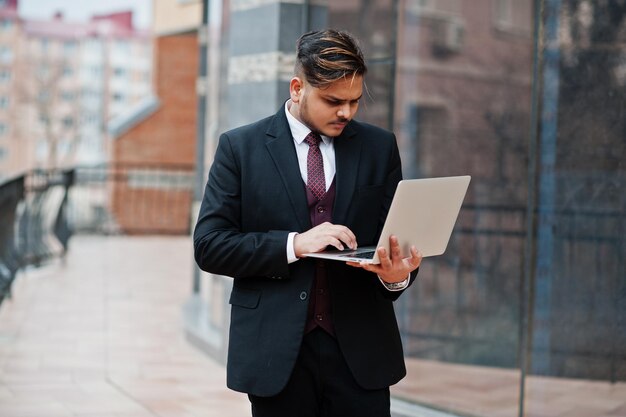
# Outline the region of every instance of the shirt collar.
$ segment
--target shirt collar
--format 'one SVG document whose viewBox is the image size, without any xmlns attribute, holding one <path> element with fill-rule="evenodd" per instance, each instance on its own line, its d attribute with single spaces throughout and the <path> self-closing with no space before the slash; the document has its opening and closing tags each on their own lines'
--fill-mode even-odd
<svg viewBox="0 0 626 417">
<path fill-rule="evenodd" d="M 311 129 L 297 119 L 290 113 L 289 108 L 292 103 L 290 99 L 285 102 L 285 111 L 286 115 L 292 135 L 294 139 L 298 145 L 302 143 L 306 137 L 311 131 Z M 324 143 L 328 145 L 332 142 L 331 138 L 324 135 L 320 135 Z"/>
</svg>

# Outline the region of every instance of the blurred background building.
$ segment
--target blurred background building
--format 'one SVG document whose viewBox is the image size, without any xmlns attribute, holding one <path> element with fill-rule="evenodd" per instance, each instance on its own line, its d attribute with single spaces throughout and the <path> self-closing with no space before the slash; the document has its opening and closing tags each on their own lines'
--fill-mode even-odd
<svg viewBox="0 0 626 417">
<path fill-rule="evenodd" d="M 133 28 L 128 11 L 97 16 L 87 23 L 68 23 L 59 15 L 44 22 L 20 18 L 14 0 L 0 1 L 0 170 L 5 176 L 36 167 L 66 167 L 70 181 L 50 175 L 43 180 L 24 179 L 24 187 L 7 182 L 0 200 L 5 226 L 36 213 L 59 212 L 75 234 L 189 234 L 220 132 L 275 113 L 287 99 L 297 37 L 309 30 L 330 27 L 347 30 L 359 37 L 368 62 L 367 89 L 356 117 L 394 131 L 398 139 L 405 178 L 472 174 L 472 182 L 446 255 L 425 260 L 417 281 L 396 303 L 409 373 L 393 390 L 395 416 L 626 416 L 626 116 L 626 1 L 554 0 L 154 0 L 151 34 Z M 224 361 L 228 339 L 230 278 L 193 271 L 193 290 L 183 308 L 188 339 L 216 359 Z M 4 226 L 0 259 L 15 259 L 12 229 Z M 65 189 L 67 198 L 39 196 L 55 187 Z"/>
<path fill-rule="evenodd" d="M 112 118 L 125 112 L 152 93 L 152 43 L 148 32 L 135 29 L 132 24 L 132 15 L 130 11 L 94 16 L 86 23 L 65 21 L 60 11 L 46 20 L 23 19 L 17 15 L 18 0 L 10 0 L 1 5 L 2 31 L 0 37 L 2 56 L 2 84 L 6 86 L 0 99 L 0 118 L 4 131 L 0 163 L 0 174 L 6 177 L 25 169 L 101 163 L 109 160 L 109 143 L 106 126 Z"/>
</svg>

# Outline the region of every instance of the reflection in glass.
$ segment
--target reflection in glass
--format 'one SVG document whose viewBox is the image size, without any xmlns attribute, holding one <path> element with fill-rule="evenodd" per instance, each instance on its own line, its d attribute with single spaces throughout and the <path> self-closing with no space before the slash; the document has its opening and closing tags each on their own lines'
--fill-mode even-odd
<svg viewBox="0 0 626 417">
<path fill-rule="evenodd" d="M 543 63 L 540 132 L 537 153 L 537 207 L 532 328 L 525 408 L 532 413 L 554 408 L 555 397 L 570 399 L 558 408 L 565 415 L 618 415 L 626 413 L 626 289 L 625 249 L 626 199 L 624 192 L 626 144 L 626 84 L 624 79 L 626 6 L 623 2 L 560 1 L 548 0 L 544 4 L 542 49 L 539 56 Z"/>
<path fill-rule="evenodd" d="M 409 375 L 394 391 L 405 398 L 459 413 L 514 416 L 518 413 L 520 383 L 519 362 L 523 259 L 526 215 L 532 50 L 532 2 L 523 1 L 508 5 L 510 25 L 503 25 L 504 15 L 493 15 L 491 1 L 450 1 L 429 3 L 409 2 L 399 21 L 395 108 L 396 130 L 402 151 L 405 177 L 425 177 L 470 174 L 474 178 L 457 226 L 445 256 L 425 260 L 417 283 L 396 305 L 405 344 Z"/>
</svg>

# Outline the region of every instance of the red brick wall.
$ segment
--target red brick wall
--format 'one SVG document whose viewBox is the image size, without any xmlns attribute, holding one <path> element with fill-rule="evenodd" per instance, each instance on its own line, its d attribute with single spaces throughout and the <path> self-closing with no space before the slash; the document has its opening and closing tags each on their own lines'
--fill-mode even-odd
<svg viewBox="0 0 626 417">
<path fill-rule="evenodd" d="M 122 183 L 115 185 L 113 197 L 115 203 L 115 220 L 125 234 L 184 234 L 189 233 L 190 220 L 189 220 L 192 195 L 189 191 L 172 190 L 164 191 L 146 188 L 131 188 Z"/>
<path fill-rule="evenodd" d="M 196 32 L 192 33 L 159 37 L 155 41 L 155 90 L 160 103 L 158 110 L 149 117 L 129 130 L 113 141 L 113 162 L 185 163 L 194 163 L 196 133 L 197 109 L 196 81 L 198 64 L 198 47 Z"/>
<path fill-rule="evenodd" d="M 159 107 L 153 114 L 112 141 L 112 164 L 152 164 L 161 165 L 174 164 L 193 165 L 195 160 L 197 109 L 196 83 L 198 63 L 198 49 L 197 34 L 195 32 L 158 37 L 155 41 L 155 92 L 160 103 Z M 114 184 L 112 196 L 112 211 L 122 231 L 128 233 L 187 233 L 189 229 L 189 218 L 192 190 L 160 189 L 156 180 L 157 187 L 128 189 L 123 182 Z M 147 213 L 137 216 L 138 210 Z"/>
</svg>

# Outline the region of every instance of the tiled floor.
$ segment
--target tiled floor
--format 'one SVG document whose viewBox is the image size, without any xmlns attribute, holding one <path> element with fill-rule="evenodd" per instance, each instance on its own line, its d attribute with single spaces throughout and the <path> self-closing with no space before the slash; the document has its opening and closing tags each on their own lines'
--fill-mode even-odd
<svg viewBox="0 0 626 417">
<path fill-rule="evenodd" d="M 5 301 L 0 308 L 0 416 L 5 417 L 194 417 L 242 417 L 250 415 L 247 397 L 225 389 L 225 369 L 188 344 L 183 333 L 181 306 L 190 293 L 191 275 L 191 246 L 188 238 L 168 237 L 79 237 L 74 237 L 65 266 L 57 262 L 43 268 L 22 273 L 15 282 L 13 299 Z"/>
<path fill-rule="evenodd" d="M 452 364 L 412 359 L 407 359 L 408 376 L 391 389 L 396 397 L 466 416 L 495 417 L 517 417 L 519 412 L 520 371 L 514 370 Z M 605 382 L 529 376 L 526 380 L 525 407 L 525 417 L 626 417 L 626 383 L 609 384 Z"/>
<path fill-rule="evenodd" d="M 182 320 L 182 304 L 190 296 L 192 255 L 190 239 L 183 237 L 91 237 L 77 236 L 72 239 L 68 258 L 64 265 L 59 262 L 21 274 L 15 283 L 13 300 L 6 300 L 0 308 L 0 417 L 242 417 L 250 415 L 247 397 L 225 388 L 224 368 L 185 341 Z M 517 417 L 520 374 L 515 371 L 408 360 L 408 376 L 391 391 L 398 397 L 466 415 L 489 417 Z M 529 378 L 527 385 L 526 417 L 626 417 L 626 383 L 615 384 L 548 378 Z"/>
</svg>

